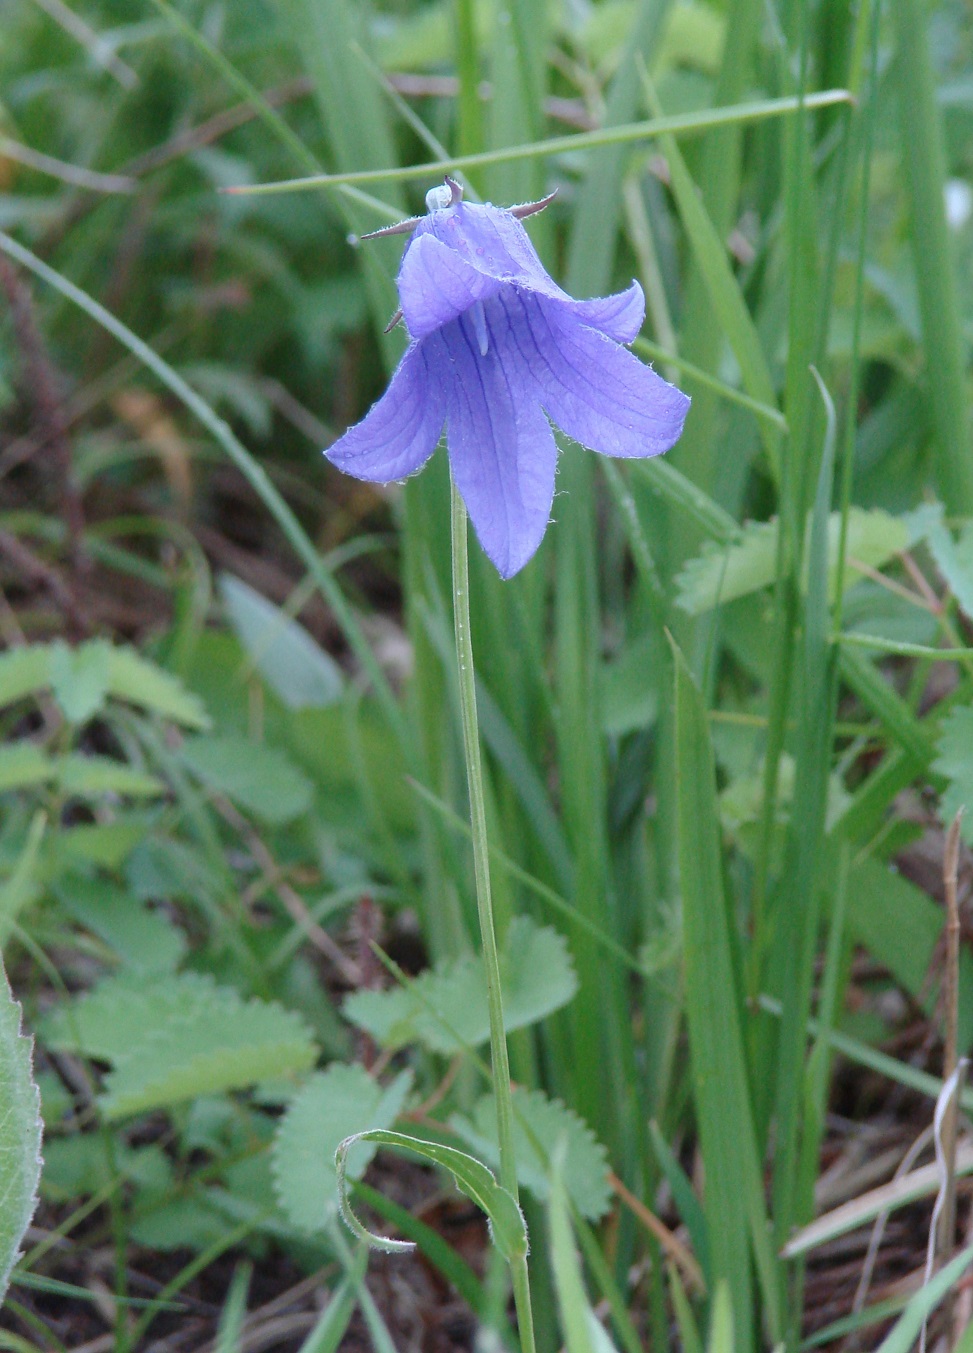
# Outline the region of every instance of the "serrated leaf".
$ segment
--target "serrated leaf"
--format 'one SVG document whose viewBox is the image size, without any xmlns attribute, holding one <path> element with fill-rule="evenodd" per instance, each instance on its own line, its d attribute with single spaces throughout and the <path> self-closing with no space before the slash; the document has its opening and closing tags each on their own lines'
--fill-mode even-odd
<svg viewBox="0 0 973 1353">
<path fill-rule="evenodd" d="M 55 761 L 54 766 L 60 786 L 68 794 L 79 797 L 95 796 L 107 793 L 143 798 L 157 797 L 166 792 L 166 784 L 156 776 L 107 757 L 79 754 L 70 754 Z"/>
<path fill-rule="evenodd" d="M 0 961 L 0 1130 L 0 1303 L 6 1293 L 11 1271 L 18 1256 L 20 1245 L 35 1210 L 41 1167 L 41 1138 L 40 1095 L 33 1077 L 32 1060 L 32 1040 L 21 1033 L 21 1009 L 10 992 L 3 966 Z"/>
<path fill-rule="evenodd" d="M 281 825 L 305 813 L 312 802 L 313 788 L 309 779 L 281 750 L 234 735 L 195 738 L 186 742 L 181 753 L 183 761 L 196 776 L 216 792 L 224 794 L 239 806 L 269 825 Z"/>
<path fill-rule="evenodd" d="M 339 667 L 300 624 L 245 583 L 229 574 L 220 577 L 219 586 L 231 625 L 255 668 L 283 703 L 292 709 L 329 706 L 339 700 L 343 690 L 343 678 Z"/>
<path fill-rule="evenodd" d="M 973 619 L 973 522 L 966 523 L 956 541 L 941 519 L 927 531 L 928 544 L 937 568 L 963 612 Z"/>
<path fill-rule="evenodd" d="M 316 1059 L 317 1050 L 301 1017 L 274 1003 L 251 1000 L 245 1003 L 235 992 L 221 991 L 221 1003 L 202 1019 L 186 1014 L 171 1018 L 143 1041 L 130 1049 L 107 1078 L 100 1106 L 105 1119 L 111 1120 L 179 1103 L 206 1094 L 214 1094 L 306 1072 Z"/>
<path fill-rule="evenodd" d="M 477 1047 L 489 1038 L 489 1019 L 484 971 L 480 958 L 471 957 L 445 962 L 422 974 L 407 988 L 398 987 L 385 991 L 359 991 L 347 998 L 342 1009 L 345 1016 L 385 1047 L 396 1048 L 417 1040 L 435 1052 L 454 1053 L 463 1047 Z M 531 1025 L 569 1002 L 577 990 L 577 979 L 564 937 L 551 927 L 540 927 L 522 915 L 510 922 L 501 956 L 505 1027 L 509 1031 Z"/>
<path fill-rule="evenodd" d="M 54 770 L 52 761 L 43 749 L 26 740 L 0 745 L 0 792 L 31 787 L 53 778 Z"/>
<path fill-rule="evenodd" d="M 75 726 L 86 723 L 103 708 L 109 689 L 109 662 L 110 646 L 104 641 L 96 640 L 84 644 L 73 650 L 61 641 L 51 647 L 49 669 L 52 693 L 66 720 Z"/>
<path fill-rule="evenodd" d="M 561 1101 L 549 1099 L 543 1092 L 516 1088 L 513 1093 L 514 1115 L 514 1142 L 519 1182 L 540 1200 L 547 1201 L 550 1195 L 550 1154 L 561 1139 L 565 1144 L 561 1172 L 568 1194 L 580 1213 L 592 1221 L 600 1219 L 608 1209 L 611 1197 L 606 1150 L 585 1122 Z M 499 1164 L 495 1097 L 491 1093 L 477 1102 L 471 1120 L 455 1115 L 449 1123 L 476 1153 L 492 1164 Z"/>
<path fill-rule="evenodd" d="M 944 820 L 950 821 L 961 808 L 965 809 L 961 829 L 964 840 L 973 845 L 973 706 L 963 706 L 951 710 L 943 723 L 939 743 L 939 756 L 932 766 L 933 770 L 946 777 L 949 783 L 941 801 L 941 812 Z"/>
<path fill-rule="evenodd" d="M 326 1228 L 338 1213 L 337 1175 L 334 1160 L 339 1145 L 345 1138 L 369 1129 L 391 1127 L 402 1108 L 411 1083 L 411 1073 L 403 1072 L 385 1089 L 360 1066 L 337 1063 L 309 1078 L 290 1104 L 278 1128 L 271 1151 L 275 1188 L 280 1206 L 293 1225 L 311 1233 Z M 360 1177 L 374 1154 L 376 1146 L 363 1145 L 350 1151 L 346 1172 L 353 1178 Z"/>
<path fill-rule="evenodd" d="M 707 543 L 699 555 L 687 562 L 676 580 L 678 606 L 692 615 L 700 614 L 771 585 L 776 575 L 778 524 L 776 519 L 770 522 L 748 523 L 738 540 L 725 546 Z M 909 530 L 905 522 L 880 509 L 868 511 L 853 507 L 849 512 L 846 557 L 845 587 L 849 587 L 863 576 L 855 563 L 864 563 L 870 568 L 879 568 L 908 544 Z M 830 513 L 828 525 L 828 554 L 829 592 L 834 593 L 840 536 L 840 513 Z"/>
<path fill-rule="evenodd" d="M 100 1105 L 109 1119 L 173 1104 L 203 1094 L 211 1094 L 297 1074 L 312 1065 L 318 1052 L 301 1017 L 276 1005 L 253 1000 L 246 1003 L 235 989 L 218 987 L 207 977 L 190 974 L 139 981 L 131 977 L 110 979 L 68 1007 L 61 1007 L 46 1020 L 41 1031 L 49 1045 L 115 1064 Z"/>
<path fill-rule="evenodd" d="M 59 641 L 52 644 L 25 646 L 0 655 L 0 706 L 50 688 L 68 721 L 81 724 L 100 711 L 109 694 L 193 729 L 206 729 L 210 722 L 199 698 L 185 689 L 181 682 L 129 647 L 115 647 L 103 640 L 90 640 L 74 649 Z"/>
<path fill-rule="evenodd" d="M 109 686 L 111 694 L 186 727 L 201 730 L 210 727 L 210 720 L 199 698 L 185 689 L 182 682 L 130 648 L 110 647 L 108 660 Z"/>
</svg>

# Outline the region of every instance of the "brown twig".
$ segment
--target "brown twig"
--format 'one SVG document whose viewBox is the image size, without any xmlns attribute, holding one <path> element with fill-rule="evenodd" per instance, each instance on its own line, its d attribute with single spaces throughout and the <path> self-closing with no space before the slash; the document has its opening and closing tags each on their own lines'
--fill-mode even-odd
<svg viewBox="0 0 973 1353">
<path fill-rule="evenodd" d="M 214 805 L 224 820 L 244 838 L 255 861 L 263 872 L 266 885 L 271 887 L 291 917 L 312 944 L 328 957 L 348 985 L 356 989 L 361 985 L 361 974 L 359 966 L 347 957 L 332 936 L 317 923 L 301 896 L 287 883 L 264 841 L 247 820 L 225 797 L 217 795 L 214 799 Z"/>
<path fill-rule="evenodd" d="M 609 1172 L 609 1182 L 613 1190 L 656 1239 L 667 1256 L 674 1262 L 697 1293 L 704 1293 L 707 1289 L 704 1275 L 696 1259 L 686 1246 L 682 1244 L 669 1228 L 642 1202 L 633 1194 L 615 1174 Z"/>
<path fill-rule="evenodd" d="M 13 533 L 0 527 L 0 552 L 26 580 L 40 584 L 46 587 L 55 603 L 63 610 L 72 630 L 78 635 L 86 633 L 89 628 L 87 617 L 75 593 L 66 583 L 57 570 L 38 557 Z"/>
</svg>

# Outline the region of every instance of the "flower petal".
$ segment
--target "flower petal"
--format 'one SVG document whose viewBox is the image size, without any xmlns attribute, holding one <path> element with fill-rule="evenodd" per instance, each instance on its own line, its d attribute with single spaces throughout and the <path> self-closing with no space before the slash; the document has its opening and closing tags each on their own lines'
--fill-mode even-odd
<svg viewBox="0 0 973 1353">
<path fill-rule="evenodd" d="M 632 342 L 641 329 L 645 313 L 644 293 L 636 280 L 628 289 L 610 296 L 582 301 L 573 301 L 567 306 L 571 313 L 582 323 L 601 332 L 617 342 L 627 344 Z"/>
<path fill-rule="evenodd" d="M 460 254 L 430 234 L 416 239 L 410 246 L 403 259 L 398 278 L 398 288 L 402 313 L 411 336 L 415 339 L 423 338 L 471 308 L 474 304 L 495 294 L 502 284 L 491 275 L 477 269 Z"/>
<path fill-rule="evenodd" d="M 447 441 L 451 470 L 484 550 L 504 579 L 513 576 L 526 564 L 539 546 L 550 517 L 558 450 L 533 384 L 518 351 L 495 326 L 495 319 L 504 319 L 495 299 L 484 307 L 489 340 L 486 355 L 482 355 L 471 316 L 465 315 L 442 329 L 427 342 L 440 345 L 447 371 Z"/>
<path fill-rule="evenodd" d="M 571 308 L 534 297 L 505 291 L 497 298 L 507 311 L 512 331 L 540 391 L 540 399 L 553 421 L 570 437 L 594 451 L 617 457 L 647 457 L 667 451 L 680 436 L 690 402 L 689 398 L 600 331 L 580 323 Z"/>
<path fill-rule="evenodd" d="M 499 281 L 513 284 L 525 290 L 564 301 L 571 299 L 546 272 L 524 227 L 509 211 L 487 204 L 462 203 L 452 207 L 434 212 L 420 219 L 416 232 L 403 260 L 403 271 L 410 254 L 420 239 L 433 236 L 480 272 Z"/>
<path fill-rule="evenodd" d="M 404 478 L 419 469 L 433 452 L 441 434 L 446 414 L 446 404 L 442 381 L 422 343 L 413 343 L 405 353 L 387 390 L 362 420 L 351 428 L 325 451 L 327 458 L 340 469 L 362 480 L 388 482 Z"/>
</svg>

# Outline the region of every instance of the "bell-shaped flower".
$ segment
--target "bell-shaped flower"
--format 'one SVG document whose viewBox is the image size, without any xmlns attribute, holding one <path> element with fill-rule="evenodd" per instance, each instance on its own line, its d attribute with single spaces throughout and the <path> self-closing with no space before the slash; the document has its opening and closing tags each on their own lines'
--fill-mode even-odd
<svg viewBox="0 0 973 1353">
<path fill-rule="evenodd" d="M 616 457 L 648 457 L 667 451 L 680 436 L 690 399 L 621 346 L 634 340 L 644 317 L 644 296 L 637 282 L 616 296 L 574 301 L 548 276 L 520 220 L 548 201 L 506 209 L 463 202 L 460 187 L 450 180 L 427 196 L 428 215 L 376 233 L 412 231 L 397 278 L 401 310 L 411 341 L 386 391 L 368 413 L 325 452 L 338 468 L 362 480 L 385 482 L 403 479 L 421 468 L 436 447 L 445 425 L 450 468 L 483 548 L 504 579 L 515 575 L 536 552 L 548 524 L 554 495 L 557 449 L 549 419 L 573 440 L 597 452 Z"/>
</svg>

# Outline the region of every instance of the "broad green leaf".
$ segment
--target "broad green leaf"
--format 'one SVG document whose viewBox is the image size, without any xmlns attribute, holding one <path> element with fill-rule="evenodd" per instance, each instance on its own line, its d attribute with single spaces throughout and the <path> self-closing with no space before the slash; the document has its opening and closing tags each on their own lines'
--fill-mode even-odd
<svg viewBox="0 0 973 1353">
<path fill-rule="evenodd" d="M 202 1019 L 180 1015 L 172 1018 L 119 1060 L 107 1078 L 100 1104 L 103 1115 L 109 1120 L 170 1106 L 193 1098 L 297 1075 L 312 1067 L 318 1052 L 301 1017 L 276 1004 L 252 1000 L 245 1003 L 235 992 L 226 991 L 220 1004 Z"/>
<path fill-rule="evenodd" d="M 361 990 L 350 995 L 344 1003 L 343 1014 L 385 1047 L 396 1048 L 417 1040 L 436 1052 L 451 1053 L 486 1042 L 490 1034 L 484 971 L 479 957 L 469 956 L 428 969 L 406 988 L 399 987 L 384 991 Z M 550 927 L 539 927 L 527 917 L 517 917 L 510 923 L 501 956 L 505 1026 L 508 1031 L 533 1024 L 569 1002 L 577 990 L 577 980 L 564 937 Z"/>
<path fill-rule="evenodd" d="M 50 670 L 51 645 L 32 644 L 11 648 L 0 655 L 0 707 L 13 703 L 28 696 L 50 688 Z"/>
<path fill-rule="evenodd" d="M 272 1162 L 275 1190 L 280 1206 L 294 1226 L 311 1233 L 327 1228 L 335 1218 L 338 1206 L 335 1154 L 343 1139 L 369 1128 L 390 1126 L 401 1111 L 411 1083 L 411 1073 L 403 1072 L 385 1089 L 360 1066 L 337 1063 L 310 1077 L 289 1105 L 277 1131 L 272 1148 Z M 350 1177 L 359 1178 L 374 1154 L 375 1147 L 362 1146 L 352 1151 L 347 1166 Z"/>
<path fill-rule="evenodd" d="M 190 728 L 204 729 L 210 724 L 199 698 L 184 689 L 182 683 L 131 648 L 112 645 L 103 640 L 90 640 L 74 649 L 59 641 L 48 645 L 32 645 L 0 655 L 0 706 L 50 688 L 69 723 L 84 724 L 102 709 L 108 696 L 119 698 Z"/>
<path fill-rule="evenodd" d="M 109 690 L 112 695 L 191 729 L 209 728 L 210 720 L 199 698 L 187 690 L 179 680 L 139 654 L 133 648 L 111 647 L 108 660 Z"/>
<path fill-rule="evenodd" d="M 186 741 L 180 756 L 190 770 L 212 790 L 224 794 L 240 807 L 269 825 L 279 825 L 294 820 L 310 807 L 313 794 L 312 783 L 282 750 L 238 736 L 202 736 Z"/>
<path fill-rule="evenodd" d="M 936 1003 L 936 989 L 930 987 L 928 976 L 937 946 L 941 941 L 944 922 L 942 907 L 925 892 L 902 875 L 876 859 L 866 857 L 852 863 L 848 883 L 848 926 L 853 938 L 890 972 L 900 985 L 931 1012 Z M 973 1037 L 973 957 L 964 948 L 960 956 L 959 986 L 960 1008 L 959 1042 L 967 1047 Z"/>
<path fill-rule="evenodd" d="M 225 573 L 220 579 L 219 586 L 230 622 L 252 664 L 285 705 L 293 709 L 328 706 L 340 699 L 343 691 L 343 678 L 336 663 L 295 620 L 242 581 Z"/>
<path fill-rule="evenodd" d="M 513 1125 L 518 1181 L 543 1202 L 550 1198 L 550 1153 L 558 1142 L 562 1143 L 564 1153 L 560 1165 L 563 1181 L 572 1202 L 581 1215 L 597 1222 L 609 1208 L 611 1198 L 606 1150 L 585 1122 L 571 1109 L 558 1100 L 551 1100 L 540 1090 L 528 1091 L 518 1086 L 513 1093 L 514 1121 Z M 469 1146 L 492 1165 L 499 1166 L 496 1100 L 490 1093 L 477 1102 L 470 1121 L 457 1114 L 449 1122 Z"/>
<path fill-rule="evenodd" d="M 28 741 L 22 740 L 0 746 L 0 792 L 21 789 L 40 784 L 52 778 L 54 773 L 52 761 L 43 749 Z"/>
<path fill-rule="evenodd" d="M 366 1231 L 348 1207 L 345 1192 L 345 1175 L 350 1168 L 346 1158 L 364 1143 L 391 1146 L 407 1150 L 448 1170 L 460 1190 L 474 1201 L 486 1214 L 490 1223 L 491 1237 L 501 1254 L 510 1262 L 524 1259 L 528 1251 L 527 1231 L 523 1216 L 514 1198 L 498 1184 L 491 1171 L 475 1158 L 446 1145 L 430 1142 L 397 1132 L 385 1130 L 370 1130 L 354 1134 L 340 1142 L 336 1155 L 339 1197 L 343 1219 L 354 1232 L 372 1246 L 393 1251 L 412 1250 L 412 1242 L 391 1241 Z"/>
<path fill-rule="evenodd" d="M 51 648 L 49 672 L 53 695 L 69 724 L 80 725 L 86 723 L 103 709 L 110 685 L 109 666 L 110 645 L 103 641 L 96 640 L 84 644 L 73 650 L 63 643 L 55 643 Z"/>
<path fill-rule="evenodd" d="M 973 706 L 962 706 L 952 709 L 943 723 L 939 743 L 939 755 L 931 768 L 948 779 L 949 784 L 942 797 L 941 812 L 944 819 L 949 822 L 960 809 L 965 809 L 961 829 L 965 841 L 973 845 Z"/>
<path fill-rule="evenodd" d="M 81 861 L 111 869 L 117 869 L 146 836 L 153 824 L 142 814 L 130 812 L 110 822 L 78 825 L 60 831 L 55 840 L 58 855 L 73 862 Z"/>
<path fill-rule="evenodd" d="M 0 1132 L 0 1303 L 5 1295 L 13 1266 L 17 1259 L 21 1242 L 35 1210 L 41 1167 L 41 1138 L 40 1095 L 33 1077 L 32 1062 L 32 1040 L 21 1033 L 21 1009 L 10 991 L 3 966 L 0 961 Z"/>
<path fill-rule="evenodd" d="M 66 1008 L 62 1006 L 44 1021 L 43 1036 L 52 1047 L 73 1051 L 114 1064 L 99 1105 L 108 1119 L 171 1105 L 204 1094 L 213 1094 L 299 1074 L 313 1064 L 318 1052 L 301 1017 L 276 1004 L 243 999 L 235 989 L 218 987 L 207 978 L 190 974 L 153 978 L 111 978 Z"/>
<path fill-rule="evenodd" d="M 678 606 L 694 616 L 771 585 L 775 579 L 779 522 L 775 521 L 747 524 L 739 540 L 722 547 L 707 543 L 700 554 L 686 564 L 676 580 Z M 849 512 L 846 557 L 845 586 L 849 587 L 863 576 L 855 565 L 860 562 L 871 568 L 879 568 L 908 544 L 908 528 L 904 522 L 879 509 L 868 511 L 853 507 Z M 828 557 L 829 591 L 832 595 L 836 583 L 840 529 L 840 512 L 830 514 L 828 525 Z"/>
<path fill-rule="evenodd" d="M 74 873 L 58 881 L 55 891 L 60 904 L 70 916 L 109 945 L 132 971 L 150 973 L 173 972 L 187 947 L 185 937 L 162 910 L 153 909 L 108 879 L 93 879 Z"/>
<path fill-rule="evenodd" d="M 79 754 L 75 753 L 58 759 L 54 764 L 58 780 L 65 793 L 79 797 L 91 797 L 110 793 L 139 798 L 157 797 L 166 792 L 166 784 L 156 776 L 107 757 Z"/>
</svg>

